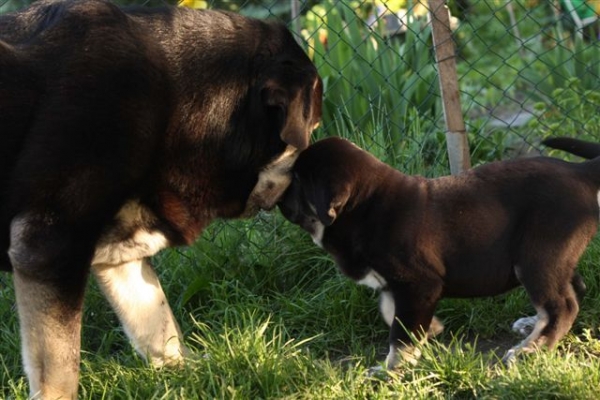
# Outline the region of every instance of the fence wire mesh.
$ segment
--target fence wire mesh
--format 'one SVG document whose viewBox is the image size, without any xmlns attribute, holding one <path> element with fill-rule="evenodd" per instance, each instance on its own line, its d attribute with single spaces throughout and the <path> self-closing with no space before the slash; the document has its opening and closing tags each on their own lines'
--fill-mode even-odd
<svg viewBox="0 0 600 400">
<path fill-rule="evenodd" d="M 600 91 L 597 11 L 600 11 L 600 1 L 549 1 L 539 0 L 497 1 L 456 0 L 447 2 L 451 15 L 451 24 L 456 50 L 461 103 L 475 163 L 529 153 L 536 148 L 541 138 L 551 135 L 590 136 L 593 140 L 598 136 L 597 111 Z M 185 0 L 177 5 L 185 7 L 227 9 L 260 18 L 278 18 L 287 23 L 305 45 L 325 82 L 324 118 L 319 136 L 340 135 L 355 138 L 368 148 L 377 145 L 386 148 L 371 150 L 401 166 L 416 156 L 425 166 L 446 161 L 434 150 L 443 147 L 443 119 L 431 33 L 428 2 L 404 0 L 377 1 L 221 0 Z M 15 11 L 29 4 L 29 0 L 0 0 L 0 12 Z M 166 0 L 124 0 L 116 3 L 152 6 L 178 3 Z"/>
<path fill-rule="evenodd" d="M 260 18 L 276 18 L 282 20 L 295 32 L 319 70 L 324 82 L 323 122 L 315 136 L 341 136 L 348 137 L 386 162 L 408 173 L 436 176 L 449 172 L 445 140 L 445 124 L 432 36 L 429 2 L 412 0 L 357 0 L 353 1 L 317 0 L 184 0 L 180 2 L 165 0 L 121 0 L 116 3 L 155 6 L 168 3 L 182 7 L 225 9 Z M 575 136 L 592 140 L 600 140 L 600 54 L 598 50 L 600 1 L 568 0 L 449 0 L 447 5 L 451 15 L 450 24 L 455 49 L 460 100 L 473 165 L 494 160 L 539 154 L 541 140 L 549 136 Z M 25 7 L 30 0 L 0 0 L 0 12 L 9 12 Z M 260 216 L 249 225 L 263 223 L 266 216 Z M 256 250 L 264 245 L 259 239 Z"/>
</svg>

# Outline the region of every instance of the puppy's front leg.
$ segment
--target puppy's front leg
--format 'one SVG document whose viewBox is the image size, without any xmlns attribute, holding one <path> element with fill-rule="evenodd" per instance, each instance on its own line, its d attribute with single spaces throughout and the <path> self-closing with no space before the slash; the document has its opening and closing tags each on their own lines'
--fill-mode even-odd
<svg viewBox="0 0 600 400">
<path fill-rule="evenodd" d="M 394 306 L 394 317 L 390 327 L 390 350 L 386 359 L 386 366 L 388 370 L 394 369 L 402 359 L 414 365 L 420 357 L 420 351 L 413 341 L 414 337 L 419 343 L 423 343 L 429 338 L 441 333 L 444 325 L 433 315 L 441 293 L 441 288 L 436 285 L 427 287 L 408 284 L 402 284 L 391 288 L 388 295 L 392 297 Z"/>
<path fill-rule="evenodd" d="M 149 262 L 145 259 L 139 259 L 119 265 L 109 265 L 103 264 L 93 265 L 92 271 L 105 295 L 120 319 L 126 333 L 139 353 L 154 365 L 159 366 L 177 364 L 181 363 L 188 350 L 183 346 L 183 337 L 157 277 Z"/>
</svg>

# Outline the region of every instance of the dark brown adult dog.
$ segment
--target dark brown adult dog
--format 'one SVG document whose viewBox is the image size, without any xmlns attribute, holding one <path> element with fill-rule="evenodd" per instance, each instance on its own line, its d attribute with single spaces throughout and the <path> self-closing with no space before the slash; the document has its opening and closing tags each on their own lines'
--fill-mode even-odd
<svg viewBox="0 0 600 400">
<path fill-rule="evenodd" d="M 299 151 L 307 146 L 311 132 L 320 119 L 322 86 L 315 68 L 284 26 L 222 12 L 189 10 L 183 8 L 121 9 L 103 0 L 52 2 L 41 0 L 26 10 L 0 17 L 0 224 L 0 269 L 13 271 L 20 320 L 24 363 L 32 396 L 49 399 L 77 397 L 82 300 L 90 267 L 121 320 L 136 349 L 156 365 L 180 362 L 184 351 L 181 334 L 153 270 L 145 259 L 166 246 L 190 244 L 214 218 L 235 218 L 274 205 L 289 183 L 289 170 Z"/>
<path fill-rule="evenodd" d="M 339 138 L 329 138 L 316 143 L 303 152 L 295 163 L 292 182 L 279 205 L 284 215 L 310 233 L 315 241 L 333 256 L 342 272 L 359 282 L 381 290 L 380 310 L 390 327 L 390 350 L 386 361 L 388 369 L 397 366 L 399 355 L 410 360 L 418 356 L 404 327 L 419 340 L 435 334 L 443 328 L 433 315 L 441 297 L 473 297 L 497 295 L 520 285 L 524 286 L 538 315 L 518 322 L 534 323 L 528 338 L 507 352 L 504 362 L 511 362 L 519 352 L 531 352 L 544 345 L 550 348 L 568 332 L 578 312 L 578 298 L 584 294 L 585 286 L 575 270 L 580 256 L 597 230 L 599 214 L 600 159 L 577 164 L 546 157 L 490 163 L 471 170 L 459 176 L 434 179 L 404 175 L 347 141 Z"/>
</svg>

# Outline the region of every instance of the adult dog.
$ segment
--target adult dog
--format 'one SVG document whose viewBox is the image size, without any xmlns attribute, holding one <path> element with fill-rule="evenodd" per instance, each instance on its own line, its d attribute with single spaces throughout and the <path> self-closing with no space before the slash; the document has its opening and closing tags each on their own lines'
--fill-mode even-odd
<svg viewBox="0 0 600 400">
<path fill-rule="evenodd" d="M 420 341 L 441 331 L 444 327 L 433 317 L 436 306 L 441 297 L 476 297 L 497 295 L 520 285 L 524 287 L 538 315 L 523 322 L 534 323 L 532 331 L 524 340 L 506 353 L 503 360 L 510 364 L 520 352 L 531 352 L 542 346 L 552 347 L 568 332 L 578 312 L 579 298 L 584 294 L 585 285 L 575 270 L 580 256 L 597 230 L 599 214 L 600 159 L 574 164 L 547 157 L 532 158 L 490 163 L 471 170 L 461 175 L 430 179 L 402 174 L 344 139 L 330 138 L 315 143 L 302 153 L 295 163 L 292 181 L 279 205 L 284 216 L 310 233 L 314 241 L 332 255 L 342 272 L 359 282 L 381 290 L 380 310 L 390 329 L 390 350 L 386 360 L 387 368 L 394 368 L 402 357 L 412 362 L 418 356 L 410 334 Z"/>
<path fill-rule="evenodd" d="M 273 207 L 289 183 L 289 171 L 297 153 L 308 145 L 310 135 L 320 118 L 322 85 L 315 68 L 286 27 L 229 13 L 178 8 L 122 9 L 104 0 L 39 1 L 27 9 L 0 17 L 0 223 L 1 269 L 13 271 L 25 369 L 33 397 L 48 399 L 77 397 L 82 302 L 90 267 L 137 350 L 156 365 L 180 362 L 185 352 L 180 332 L 156 276 L 145 258 L 168 246 L 190 244 L 214 218 L 234 218 Z"/>
</svg>

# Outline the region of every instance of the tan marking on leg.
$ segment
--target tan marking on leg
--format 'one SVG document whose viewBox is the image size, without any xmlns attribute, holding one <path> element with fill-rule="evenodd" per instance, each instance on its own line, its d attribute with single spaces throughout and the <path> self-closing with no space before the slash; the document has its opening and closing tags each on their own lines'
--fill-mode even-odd
<svg viewBox="0 0 600 400">
<path fill-rule="evenodd" d="M 92 271 L 105 295 L 117 314 L 127 334 L 136 350 L 152 364 L 156 366 L 181 363 L 187 350 L 183 345 L 183 337 L 154 270 L 146 260 L 136 260 L 119 266 L 105 265 L 93 265 Z"/>
<path fill-rule="evenodd" d="M 540 316 L 536 315 L 535 316 L 525 317 L 519 319 L 513 323 L 512 328 L 513 331 L 522 335 L 523 336 L 528 336 L 533 330 Z"/>
<path fill-rule="evenodd" d="M 390 349 L 385 362 L 387 370 L 392 370 L 398 366 L 400 360 L 403 360 L 414 366 L 417 364 L 418 360 L 421 356 L 421 350 L 416 346 L 412 344 L 408 345 L 395 346 L 390 345 Z"/>
<path fill-rule="evenodd" d="M 444 329 L 444 324 L 435 316 L 433 316 L 429 328 L 427 332 L 427 338 L 432 338 L 442 333 Z"/>
<path fill-rule="evenodd" d="M 117 225 L 110 230 L 106 231 L 100 239 L 97 244 L 92 262 L 92 265 L 109 264 L 117 266 L 125 263 L 154 255 L 159 251 L 169 246 L 169 242 L 162 232 L 156 230 L 152 230 L 147 226 L 149 222 L 155 219 L 154 215 L 136 201 L 130 201 L 123 206 L 116 216 Z"/>
<path fill-rule="evenodd" d="M 386 366 L 388 370 L 394 369 L 402 359 L 412 365 L 416 365 L 422 354 L 419 347 L 427 343 L 428 339 L 436 336 L 444 331 L 444 324 L 435 316 L 433 316 L 429 328 L 417 343 L 403 344 L 398 346 L 390 345 L 390 349 L 386 359 Z"/>
<path fill-rule="evenodd" d="M 31 397 L 35 399 L 77 399 L 80 349 L 81 310 L 75 310 L 61 303 L 56 294 L 52 289 L 29 279 L 17 270 L 14 270 L 14 280 L 17 304 L 19 314 L 24 368 L 28 377 Z"/>
</svg>

